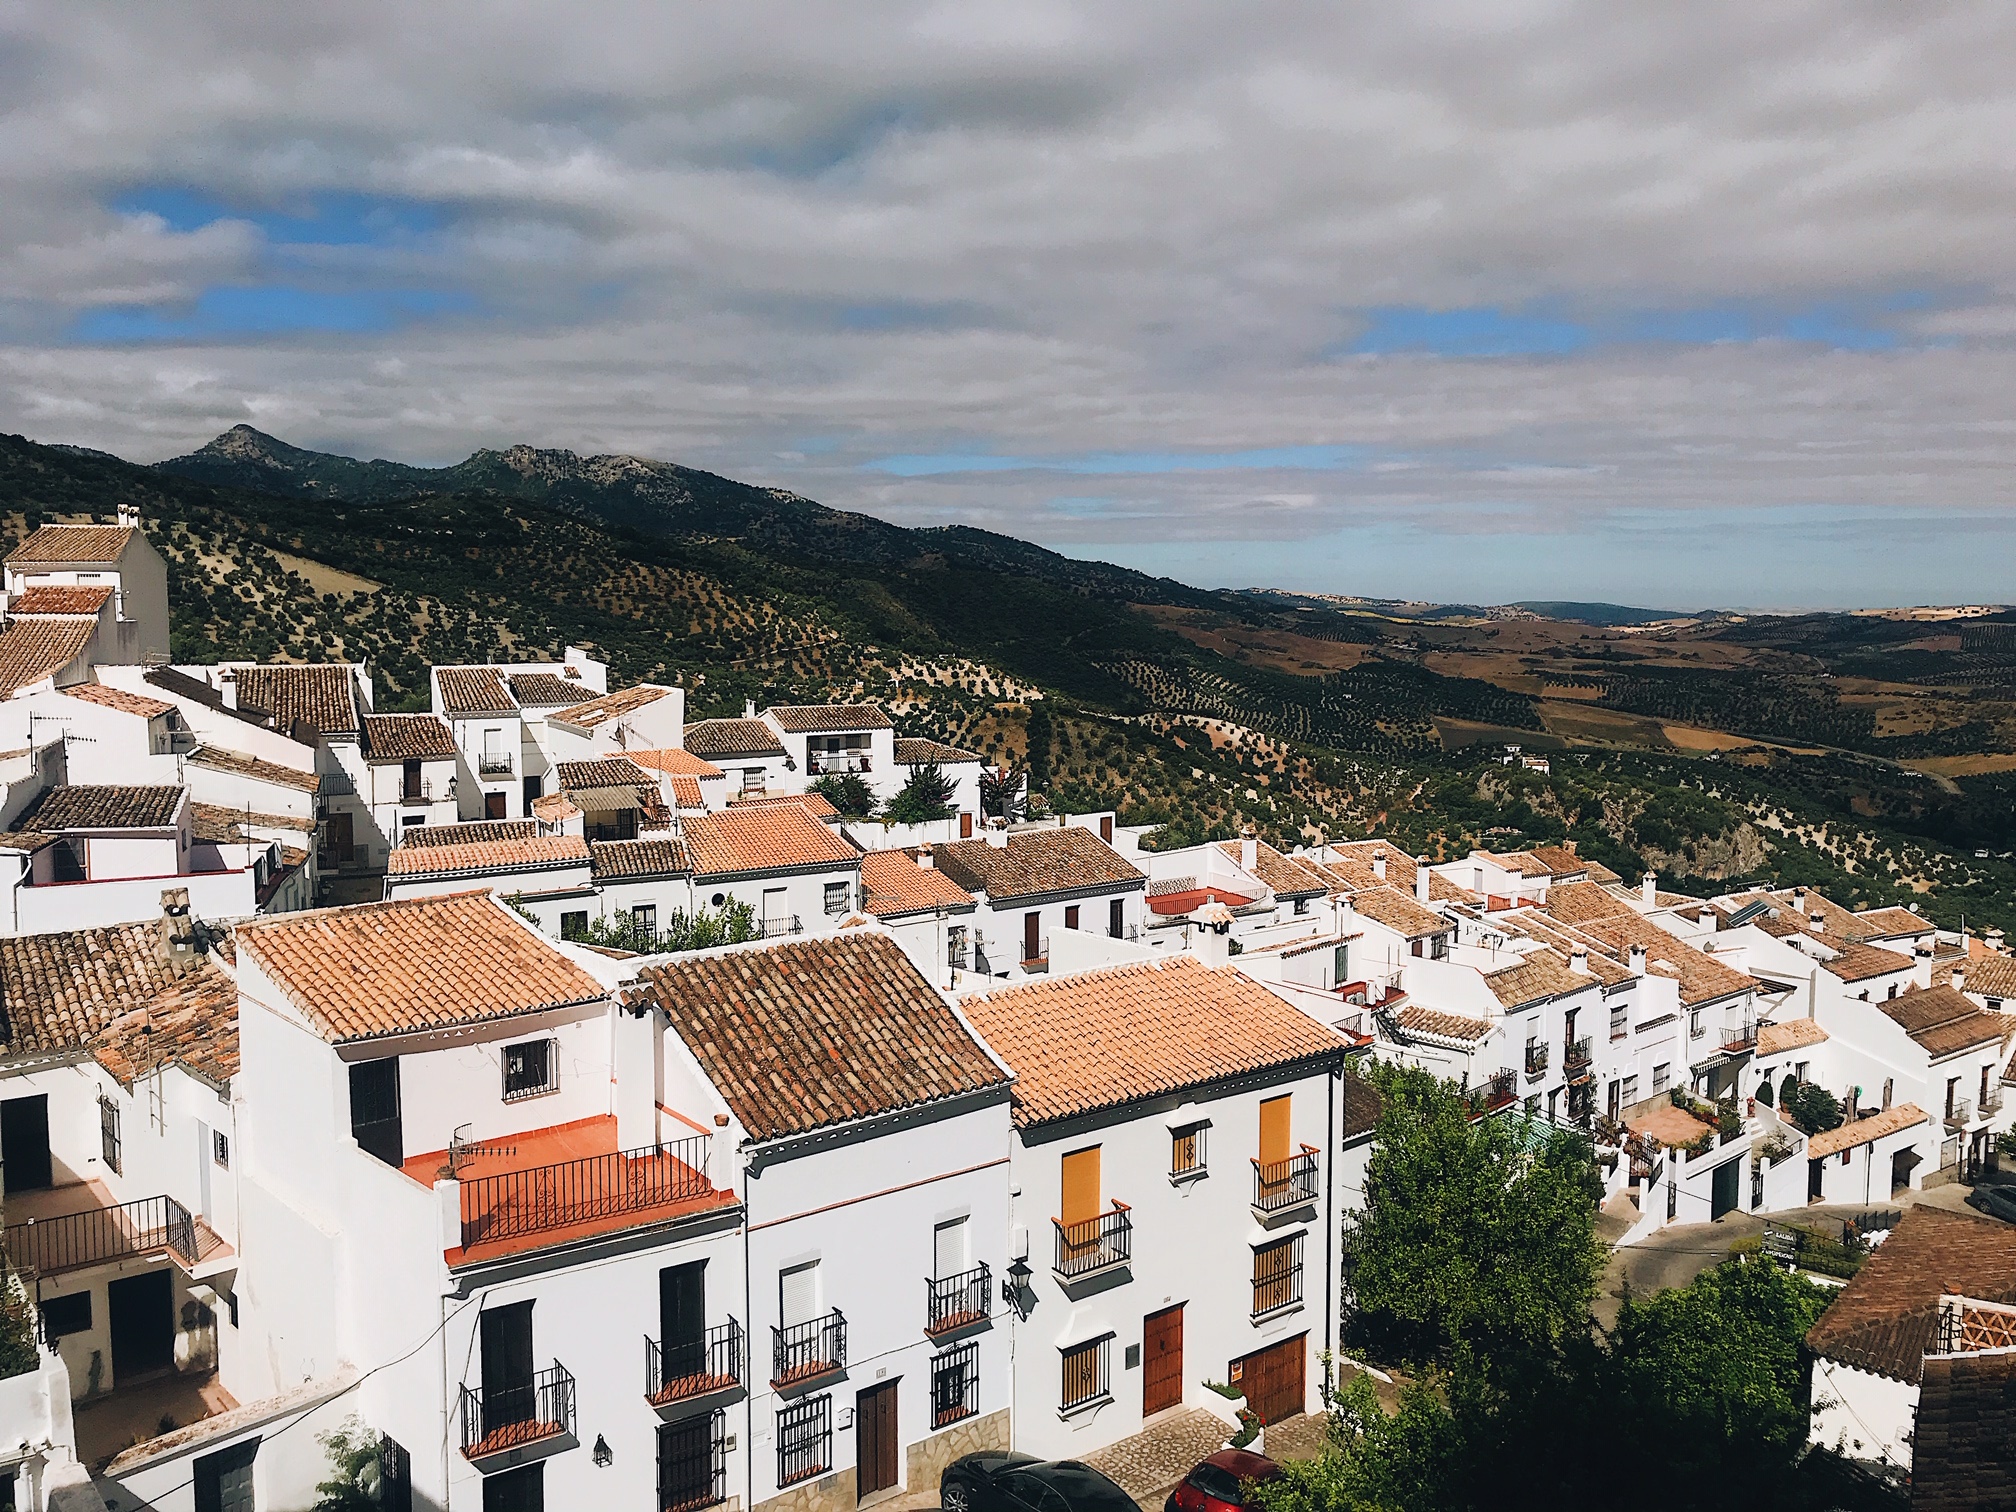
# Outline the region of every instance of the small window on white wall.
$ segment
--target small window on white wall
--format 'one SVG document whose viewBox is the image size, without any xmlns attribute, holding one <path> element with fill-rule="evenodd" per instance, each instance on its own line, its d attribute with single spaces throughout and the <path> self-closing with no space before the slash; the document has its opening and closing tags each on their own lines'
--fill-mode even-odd
<svg viewBox="0 0 2016 1512">
<path fill-rule="evenodd" d="M 820 1315 L 820 1282 L 818 1261 L 813 1261 L 782 1270 L 779 1275 L 780 1311 L 782 1327 L 789 1328 L 812 1321 Z"/>
<path fill-rule="evenodd" d="M 543 1038 L 509 1045 L 504 1048 L 503 1062 L 504 1097 L 508 1102 L 554 1090 L 556 1086 L 556 1059 L 553 1039 Z"/>
<path fill-rule="evenodd" d="M 968 1269 L 968 1222 L 964 1217 L 939 1224 L 934 1227 L 934 1279 L 945 1280 L 959 1275 Z"/>
</svg>

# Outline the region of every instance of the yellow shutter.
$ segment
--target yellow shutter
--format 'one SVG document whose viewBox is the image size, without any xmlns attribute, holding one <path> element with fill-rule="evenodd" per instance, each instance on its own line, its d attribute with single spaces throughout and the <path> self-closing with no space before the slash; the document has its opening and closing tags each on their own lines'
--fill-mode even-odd
<svg viewBox="0 0 2016 1512">
<path fill-rule="evenodd" d="M 1284 1095 L 1262 1101 L 1260 1105 L 1259 1159 L 1262 1166 L 1274 1166 L 1287 1161 L 1290 1156 L 1290 1125 L 1291 1095 Z"/>
<path fill-rule="evenodd" d="M 1100 1216 L 1100 1147 L 1095 1146 L 1064 1155 L 1062 1159 L 1062 1190 L 1060 1219 L 1067 1226 L 1085 1222 Z"/>
</svg>

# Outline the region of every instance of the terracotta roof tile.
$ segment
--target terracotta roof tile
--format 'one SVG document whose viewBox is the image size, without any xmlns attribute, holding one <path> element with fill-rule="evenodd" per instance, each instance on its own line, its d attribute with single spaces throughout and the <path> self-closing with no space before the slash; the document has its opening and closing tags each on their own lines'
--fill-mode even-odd
<svg viewBox="0 0 2016 1512">
<path fill-rule="evenodd" d="M 685 838 L 693 856 L 695 875 L 708 877 L 773 872 L 797 867 L 848 868 L 858 865 L 862 854 L 831 828 L 811 817 L 800 805 L 788 804 L 731 810 L 688 818 L 684 823 Z"/>
<path fill-rule="evenodd" d="M 1024 1127 L 1169 1094 L 1239 1074 L 1341 1056 L 1351 1043 L 1232 967 L 1209 968 L 1188 954 L 1153 962 L 1111 967 L 1013 986 L 961 1000 L 969 1021 L 1016 1073 L 1015 1122 Z"/>
<path fill-rule="evenodd" d="M 1914 1104 L 1900 1103 L 1865 1118 L 1845 1122 L 1835 1128 L 1809 1137 L 1806 1154 L 1812 1160 L 1839 1154 L 1844 1150 L 1871 1144 L 1882 1138 L 1929 1122 L 1927 1114 Z"/>
<path fill-rule="evenodd" d="M 778 727 L 789 733 L 802 734 L 893 729 L 895 723 L 884 709 L 874 704 L 823 704 L 800 706 L 773 706 L 763 712 L 767 719 L 773 719 Z"/>
<path fill-rule="evenodd" d="M 158 1067 L 180 1063 L 218 1086 L 230 1082 L 239 1069 L 238 996 L 235 980 L 206 958 L 143 1007 L 117 1015 L 93 1040 L 94 1058 L 125 1086 Z"/>
<path fill-rule="evenodd" d="M 171 997 L 182 983 L 161 957 L 159 924 L 150 923 L 0 938 L 0 1055 L 9 1058 L 60 1053 L 88 1048 L 104 1035 L 116 1017 Z M 214 976 L 214 967 L 198 968 Z"/>
<path fill-rule="evenodd" d="M 1409 1004 L 1401 1009 L 1394 1021 L 1402 1031 L 1464 1041 L 1478 1041 L 1489 1035 L 1494 1026 L 1489 1022 Z"/>
<path fill-rule="evenodd" d="M 573 804 L 565 793 L 550 793 L 533 800 L 530 807 L 536 819 L 547 824 L 558 824 L 582 815 L 582 810 Z"/>
<path fill-rule="evenodd" d="M 1803 912 L 1794 906 L 1802 896 L 1799 889 L 1784 889 L 1774 892 L 1741 895 L 1746 902 L 1754 896 L 1767 899 L 1802 930 L 1809 929 L 1810 916 L 1817 913 L 1823 918 L 1823 937 L 1833 943 L 1843 940 L 1858 940 L 1866 938 L 1866 932 L 1855 914 L 1833 902 L 1815 889 L 1806 889 L 1803 893 Z"/>
<path fill-rule="evenodd" d="M 96 622 L 45 619 L 24 621 L 0 630 L 0 698 L 61 671 L 83 653 L 96 635 Z"/>
<path fill-rule="evenodd" d="M 1756 1055 L 1760 1058 L 1787 1051 L 1825 1042 L 1829 1036 L 1823 1027 L 1811 1018 L 1796 1018 L 1758 1025 Z"/>
<path fill-rule="evenodd" d="M 359 713 L 355 690 L 355 667 L 346 663 L 327 664 L 264 664 L 235 668 L 238 702 L 271 713 L 276 729 L 287 734 L 302 726 L 324 737 L 356 734 L 359 728 Z"/>
<path fill-rule="evenodd" d="M 402 1032 L 482 1022 L 595 999 L 605 994 L 593 978 L 483 891 L 289 914 L 238 927 L 237 943 L 327 1041 L 338 1043 Z"/>
<path fill-rule="evenodd" d="M 1361 841 L 1333 842 L 1327 848 L 1336 861 L 1348 863 L 1347 872 L 1352 888 L 1390 884 L 1411 895 L 1414 886 L 1417 862 L 1414 856 L 1388 840 L 1375 838 Z M 1385 864 L 1385 879 L 1379 879 L 1374 870 L 1374 862 L 1382 860 Z"/>
<path fill-rule="evenodd" d="M 217 747 L 200 746 L 183 758 L 188 764 L 288 787 L 312 794 L 319 791 L 320 779 L 318 774 Z"/>
<path fill-rule="evenodd" d="M 173 828 L 186 790 L 175 786 L 71 785 L 49 788 L 15 821 L 19 829 L 44 833 L 107 828 Z"/>
<path fill-rule="evenodd" d="M 1908 908 L 1894 906 L 1861 912 L 1854 915 L 1865 939 L 1878 939 L 1933 932 L 1937 926 Z"/>
<path fill-rule="evenodd" d="M 598 883 L 619 880 L 636 880 L 687 875 L 692 869 L 691 857 L 683 841 L 668 838 L 609 842 L 599 841 L 590 843 L 594 878 Z"/>
<path fill-rule="evenodd" d="M 1964 971 L 1963 990 L 1968 993 L 1997 998 L 2016 998 L 2016 959 L 1991 953 L 1936 968 L 1933 973 L 1934 983 L 1950 985 L 1953 973 L 1956 969 Z"/>
<path fill-rule="evenodd" d="M 625 754 L 639 766 L 668 775 L 686 775 L 705 780 L 722 778 L 726 775 L 720 767 L 687 749 L 675 748 L 656 748 L 640 750 L 629 750 Z"/>
<path fill-rule="evenodd" d="M 416 826 L 404 830 L 400 844 L 404 847 L 446 846 L 529 839 L 538 836 L 539 826 L 534 820 L 480 820 L 449 824 Z"/>
<path fill-rule="evenodd" d="M 35 616 L 40 615 L 96 617 L 113 596 L 113 589 L 108 585 L 84 585 L 70 586 L 35 583 L 14 597 L 7 607 L 9 615 Z"/>
<path fill-rule="evenodd" d="M 565 791 L 573 791 L 649 785 L 655 786 L 654 780 L 634 762 L 624 756 L 590 760 L 563 761 L 556 765 L 559 787 Z"/>
<path fill-rule="evenodd" d="M 1972 1001 L 1949 986 L 1910 990 L 1874 1005 L 1895 1022 L 1931 1056 L 1939 1057 L 2002 1040 L 2016 1025 L 2009 1016 L 1980 1009 Z"/>
<path fill-rule="evenodd" d="M 449 844 L 431 843 L 415 846 L 399 845 L 388 854 L 387 876 L 477 875 L 504 872 L 555 869 L 589 861 L 589 847 L 584 838 L 572 834 Z"/>
<path fill-rule="evenodd" d="M 1313 897 L 1329 892 L 1329 880 L 1298 859 L 1284 854 L 1265 842 L 1256 842 L 1254 875 L 1280 898 Z M 1237 864 L 1242 853 L 1241 841 L 1220 842 L 1219 850 Z"/>
<path fill-rule="evenodd" d="M 1543 906 L 1546 913 L 1565 923 L 1573 924 L 1634 912 L 1629 906 L 1604 888 L 1589 881 L 1549 884 Z"/>
<path fill-rule="evenodd" d="M 773 945 L 681 956 L 647 970 L 642 997 L 660 1007 L 751 1138 L 765 1141 L 1005 1086 L 1010 1081 L 975 1036 L 886 933 L 866 929 Z"/>
<path fill-rule="evenodd" d="M 1601 986 L 1595 975 L 1583 975 L 1571 969 L 1568 960 L 1551 949 L 1543 949 L 1528 956 L 1515 965 L 1486 973 L 1483 980 L 1506 1010 L 1520 1009 L 1530 1004 L 1587 988 L 1593 989 Z"/>
<path fill-rule="evenodd" d="M 705 810 L 706 804 L 699 778 L 683 774 L 667 774 L 661 780 L 669 788 L 674 805 L 682 811 Z"/>
<path fill-rule="evenodd" d="M 137 532 L 129 526 L 42 525 L 4 558 L 8 565 L 36 563 L 42 564 L 75 563 L 86 565 L 115 565 Z"/>
<path fill-rule="evenodd" d="M 986 758 L 982 754 L 932 740 L 920 738 L 897 738 L 894 743 L 894 759 L 897 764 L 910 766 L 958 764 L 984 762 Z"/>
<path fill-rule="evenodd" d="M 264 711 L 227 705 L 221 692 L 206 681 L 169 666 L 148 668 L 142 675 L 145 682 L 160 689 L 175 699 L 188 701 L 243 723 L 260 728 L 272 728 L 272 717 Z"/>
<path fill-rule="evenodd" d="M 1390 885 L 1384 885 L 1352 893 L 1348 901 L 1356 913 L 1398 933 L 1405 939 L 1421 938 L 1455 930 L 1453 922 L 1432 911 Z"/>
<path fill-rule="evenodd" d="M 760 719 L 713 719 L 689 724 L 684 731 L 685 750 L 712 760 L 728 757 L 756 757 L 783 756 L 785 751 L 775 732 Z"/>
<path fill-rule="evenodd" d="M 2016 1352 L 2005 1348 L 1995 1352 L 1937 1356 L 1924 1360 L 1912 1447 L 1911 1512 L 1979 1512 L 2016 1507 Z"/>
<path fill-rule="evenodd" d="M 804 793 L 755 797 L 732 796 L 727 800 L 730 808 L 747 810 L 782 805 L 797 806 L 814 818 L 826 823 L 840 818 L 838 809 L 822 794 L 808 791 Z"/>
<path fill-rule="evenodd" d="M 641 684 L 607 693 L 591 700 L 576 703 L 549 717 L 578 727 L 592 729 L 609 720 L 621 717 L 670 696 L 674 690 L 660 685 Z"/>
<path fill-rule="evenodd" d="M 1661 972 L 1678 980 L 1681 1004 L 1690 1006 L 1756 988 L 1755 979 L 1730 967 L 1687 944 L 1642 916 L 1630 913 L 1586 922 L 1579 927 L 1588 935 L 1625 952 L 1633 944 L 1646 948 L 1648 966 L 1666 965 L 1671 971 Z"/>
<path fill-rule="evenodd" d="M 933 846 L 935 863 L 959 886 L 970 892 L 985 891 L 991 901 L 1031 898 L 1065 891 L 1145 886 L 1147 877 L 1089 830 L 1075 827 L 1008 832 L 1005 846 L 997 848 L 982 838 Z"/>
<path fill-rule="evenodd" d="M 1910 971 L 1913 965 L 1912 958 L 1877 946 L 1855 941 L 1829 942 L 1837 953 L 1831 958 L 1821 963 L 1824 970 L 1843 982 L 1855 982 L 1893 973 Z"/>
<path fill-rule="evenodd" d="M 906 850 L 871 850 L 862 856 L 862 884 L 865 911 L 880 918 L 890 918 L 942 908 L 967 912 L 976 906 L 974 898 L 938 869 L 921 867 Z"/>
<path fill-rule="evenodd" d="M 135 716 L 150 719 L 169 713 L 175 708 L 173 704 L 99 683 L 78 683 L 61 690 L 65 695 Z"/>
<path fill-rule="evenodd" d="M 434 674 L 443 710 L 450 715 L 471 715 L 517 713 L 517 706 L 506 687 L 503 675 L 494 667 L 484 666 L 435 667 Z"/>
<path fill-rule="evenodd" d="M 583 689 L 580 682 L 549 672 L 508 674 L 508 686 L 514 700 L 521 708 L 532 707 L 563 708 L 579 703 Z"/>
<path fill-rule="evenodd" d="M 1925 1353 L 1934 1345 L 1940 1296 L 1949 1290 L 1990 1302 L 2016 1302 L 2016 1225 L 1916 1204 L 1905 1209 L 1900 1221 L 1809 1331 L 1805 1342 L 1815 1353 L 1850 1366 L 1912 1384 L 1920 1380 Z"/>
<path fill-rule="evenodd" d="M 384 764 L 414 760 L 434 760 L 455 759 L 458 751 L 447 725 L 433 714 L 368 715 L 363 717 L 362 742 L 367 763 Z"/>
</svg>

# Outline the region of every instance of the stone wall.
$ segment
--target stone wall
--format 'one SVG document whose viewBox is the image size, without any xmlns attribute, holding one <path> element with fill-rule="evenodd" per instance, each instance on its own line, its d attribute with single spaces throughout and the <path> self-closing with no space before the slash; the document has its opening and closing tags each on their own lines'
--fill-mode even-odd
<svg viewBox="0 0 2016 1512">
<path fill-rule="evenodd" d="M 921 1495 L 936 1506 L 941 1473 L 952 1461 L 968 1453 L 1010 1447 L 1009 1411 L 1005 1408 L 990 1415 L 968 1419 L 908 1446 L 905 1455 L 904 1501 L 916 1501 Z M 858 1505 L 855 1467 L 849 1466 L 833 1473 L 792 1487 L 756 1506 L 755 1512 L 854 1512 Z M 870 1501 L 881 1502 L 881 1494 Z"/>
</svg>

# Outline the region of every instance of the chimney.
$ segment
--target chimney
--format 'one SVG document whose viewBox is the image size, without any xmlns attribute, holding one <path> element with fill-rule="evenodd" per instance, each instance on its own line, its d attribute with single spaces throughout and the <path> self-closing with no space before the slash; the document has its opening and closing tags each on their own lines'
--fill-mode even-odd
<svg viewBox="0 0 2016 1512">
<path fill-rule="evenodd" d="M 1816 934 L 1824 933 L 1825 927 L 1825 916 L 1817 911 L 1808 915 L 1808 921 L 1811 931 Z"/>
<path fill-rule="evenodd" d="M 1191 913 L 1190 918 L 1195 927 L 1191 946 L 1201 962 L 1208 967 L 1225 967 L 1230 960 L 1230 931 L 1235 918 L 1227 905 L 1212 900 L 1207 902 Z"/>
<path fill-rule="evenodd" d="M 1793 908 L 1795 912 L 1803 915 L 1808 912 L 1807 903 L 1807 889 L 1802 886 L 1795 889 L 1793 897 Z"/>
<path fill-rule="evenodd" d="M 995 849 L 1006 849 L 1008 842 L 1008 830 L 1004 819 L 996 817 L 989 820 L 983 832 L 984 842 Z"/>
<path fill-rule="evenodd" d="M 931 847 L 927 846 L 921 848 L 916 860 L 919 867 L 925 870 L 931 870 L 935 868 L 935 852 Z"/>
<path fill-rule="evenodd" d="M 1641 900 L 1647 908 L 1657 907 L 1657 884 L 1658 880 L 1656 872 L 1646 871 L 1641 880 Z"/>
<path fill-rule="evenodd" d="M 119 504 L 116 513 L 117 523 L 120 528 L 138 529 L 141 524 L 138 506 L 130 504 Z"/>
<path fill-rule="evenodd" d="M 186 887 L 164 889 L 160 899 L 162 914 L 159 931 L 158 954 L 163 963 L 177 976 L 185 974 L 203 952 L 191 911 L 189 892 Z"/>
<path fill-rule="evenodd" d="M 225 671 L 219 675 L 218 686 L 224 706 L 228 709 L 236 709 L 238 705 L 235 672 Z"/>
<path fill-rule="evenodd" d="M 1416 856 L 1415 887 L 1416 901 L 1425 904 L 1430 900 L 1430 873 L 1428 869 L 1428 858 L 1424 855 Z"/>
<path fill-rule="evenodd" d="M 757 710 L 753 699 L 745 700 L 745 706 L 744 713 L 742 717 L 746 719 L 753 719 L 757 717 Z"/>
<path fill-rule="evenodd" d="M 1570 968 L 1572 972 L 1581 975 L 1588 975 L 1592 974 L 1589 967 L 1587 950 L 1586 946 L 1578 944 L 1572 947 L 1570 958 Z"/>
<path fill-rule="evenodd" d="M 1964 992 L 1965 971 L 1963 966 L 1956 965 L 1951 976 L 1951 987 L 1957 992 Z"/>
<path fill-rule="evenodd" d="M 1576 856 L 1579 841 L 1573 838 L 1568 838 L 1563 841 L 1563 849 L 1571 856 Z"/>
<path fill-rule="evenodd" d="M 1634 943 L 1629 947 L 1628 958 L 1629 968 L 1634 975 L 1644 976 L 1647 971 L 1647 950 L 1644 945 Z"/>
<path fill-rule="evenodd" d="M 1249 823 L 1242 830 L 1240 845 L 1240 865 L 1250 872 L 1257 866 L 1257 832 L 1254 826 Z"/>
<path fill-rule="evenodd" d="M 1930 941 L 1921 939 L 1914 944 L 1914 955 L 1919 958 L 1929 960 L 1934 952 Z"/>
<path fill-rule="evenodd" d="M 1983 935 L 1983 943 L 1988 950 L 1998 954 L 2003 953 L 2005 938 L 2004 931 L 1998 927 L 1990 927 Z"/>
<path fill-rule="evenodd" d="M 1372 861 L 1372 869 L 1376 880 L 1382 883 L 1387 879 L 1387 859 L 1384 853 L 1380 852 L 1375 854 Z"/>
</svg>

